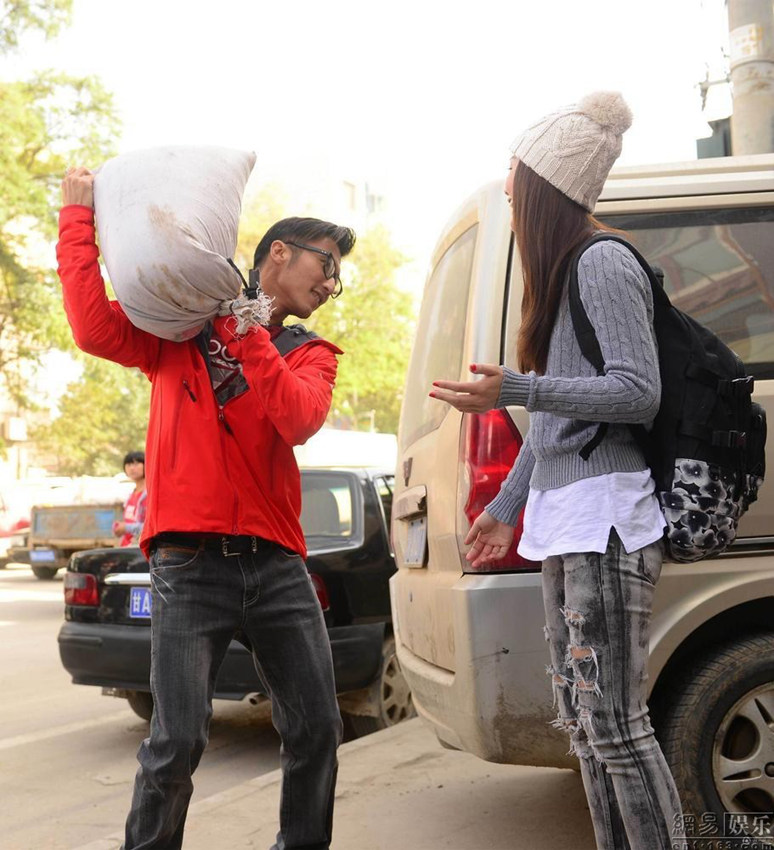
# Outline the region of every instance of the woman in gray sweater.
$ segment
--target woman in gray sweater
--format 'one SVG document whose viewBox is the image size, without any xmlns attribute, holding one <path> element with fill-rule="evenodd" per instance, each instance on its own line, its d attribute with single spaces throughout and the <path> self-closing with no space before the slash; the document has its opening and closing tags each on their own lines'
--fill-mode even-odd
<svg viewBox="0 0 774 850">
<path fill-rule="evenodd" d="M 466 557 L 475 565 L 502 558 L 510 546 L 519 516 L 524 508 L 524 532 L 517 551 L 525 557 L 543 562 L 542 579 L 557 727 L 566 730 L 580 765 L 599 850 L 654 850 L 670 848 L 681 812 L 676 788 L 649 721 L 646 700 L 648 645 L 654 588 L 661 572 L 663 521 L 650 472 L 628 424 L 651 425 L 658 410 L 661 390 L 650 285 L 644 272 L 627 247 L 612 241 L 596 242 L 582 254 L 577 268 L 581 299 L 598 338 L 605 365 L 602 375 L 581 354 L 571 320 L 565 286 L 566 269 L 573 254 L 601 225 L 591 214 L 610 169 L 621 150 L 621 134 L 631 125 L 631 114 L 620 93 L 598 92 L 539 121 L 515 140 L 506 188 L 525 281 L 517 353 L 520 373 L 498 365 L 476 364 L 470 368 L 481 380 L 470 382 L 435 381 L 431 395 L 469 413 L 518 404 L 530 411 L 530 430 L 514 466 L 499 493 L 474 522 L 465 542 L 472 545 Z M 595 437 L 599 423 L 610 423 L 603 439 L 585 460 L 579 452 Z"/>
</svg>

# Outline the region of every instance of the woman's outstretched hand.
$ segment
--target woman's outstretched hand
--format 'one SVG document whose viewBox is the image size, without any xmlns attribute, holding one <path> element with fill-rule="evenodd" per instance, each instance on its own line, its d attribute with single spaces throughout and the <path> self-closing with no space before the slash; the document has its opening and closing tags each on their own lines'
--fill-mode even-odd
<svg viewBox="0 0 774 850">
<path fill-rule="evenodd" d="M 513 527 L 497 520 L 484 510 L 474 521 L 464 541 L 466 545 L 472 544 L 472 548 L 466 553 L 466 558 L 474 568 L 485 563 L 502 559 L 506 554 L 513 541 L 514 531 Z"/>
<path fill-rule="evenodd" d="M 433 390 L 429 393 L 430 397 L 446 402 L 462 412 L 482 413 L 491 410 L 495 405 L 499 396 L 503 378 L 503 369 L 500 365 L 486 364 L 472 364 L 469 369 L 473 374 L 483 376 L 480 380 L 469 382 L 458 382 L 439 380 L 433 382 Z"/>
</svg>

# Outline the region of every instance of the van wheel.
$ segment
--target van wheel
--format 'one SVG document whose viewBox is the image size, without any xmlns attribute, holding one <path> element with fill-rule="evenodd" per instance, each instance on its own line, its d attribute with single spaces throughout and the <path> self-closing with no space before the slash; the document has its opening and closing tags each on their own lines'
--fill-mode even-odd
<svg viewBox="0 0 774 850">
<path fill-rule="evenodd" d="M 31 568 L 35 577 L 41 580 L 53 580 L 57 574 L 59 568 L 53 567 L 32 566 Z"/>
<path fill-rule="evenodd" d="M 138 691 L 126 691 L 126 698 L 130 708 L 143 720 L 150 721 L 152 716 L 154 703 L 152 694 L 150 692 Z"/>
<path fill-rule="evenodd" d="M 375 716 L 343 712 L 343 720 L 355 737 L 360 737 L 387 728 L 416 715 L 409 687 L 397 658 L 394 638 L 390 636 L 385 639 L 382 654 L 382 664 L 380 676 L 366 691 L 368 703 L 378 712 Z"/>
<path fill-rule="evenodd" d="M 738 639 L 703 656 L 690 667 L 673 694 L 665 696 L 666 705 L 659 738 L 685 810 L 700 819 L 713 812 L 718 825 L 722 824 L 724 811 L 747 815 L 739 821 L 753 823 L 753 815 L 774 812 L 774 633 L 761 633 Z"/>
</svg>

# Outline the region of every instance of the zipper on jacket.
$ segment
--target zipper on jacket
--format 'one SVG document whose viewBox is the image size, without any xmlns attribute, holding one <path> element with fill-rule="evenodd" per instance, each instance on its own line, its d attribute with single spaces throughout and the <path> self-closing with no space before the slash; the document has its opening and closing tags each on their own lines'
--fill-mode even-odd
<svg viewBox="0 0 774 850">
<path fill-rule="evenodd" d="M 177 437 L 179 430 L 179 422 L 184 399 L 180 395 L 176 403 L 173 421 L 174 427 L 172 437 L 172 455 L 170 461 L 170 469 L 176 469 L 177 445 Z M 182 378 L 182 384 L 183 388 L 193 403 L 196 403 L 197 399 L 190 386 L 186 378 Z"/>
<path fill-rule="evenodd" d="M 239 530 L 238 526 L 239 504 L 238 492 L 232 483 L 233 503 L 232 534 L 238 534 Z M 218 419 L 223 424 L 225 433 L 232 435 L 234 434 L 226 419 L 222 408 L 219 404 L 218 409 Z M 225 463 L 227 458 L 226 445 L 227 438 L 223 431 L 220 431 L 220 438 L 222 455 Z M 226 469 L 227 474 L 230 471 Z"/>
<path fill-rule="evenodd" d="M 233 432 L 226 419 L 222 407 L 219 407 L 218 418 L 223 425 L 224 425 L 225 429 L 228 434 L 233 435 Z"/>
</svg>

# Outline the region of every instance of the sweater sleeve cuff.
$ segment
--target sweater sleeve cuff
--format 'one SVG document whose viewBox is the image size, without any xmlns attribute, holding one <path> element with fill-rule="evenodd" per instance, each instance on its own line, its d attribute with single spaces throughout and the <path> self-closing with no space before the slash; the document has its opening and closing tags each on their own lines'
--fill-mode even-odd
<svg viewBox="0 0 774 850">
<path fill-rule="evenodd" d="M 496 408 L 501 408 L 512 405 L 527 407 L 529 399 L 531 384 L 531 376 L 519 374 L 515 372 L 507 367 L 503 367 L 503 379 L 499 396 L 495 405 Z"/>
<path fill-rule="evenodd" d="M 524 505 L 523 500 L 516 497 L 506 489 L 502 489 L 499 493 L 485 508 L 486 512 L 495 519 L 510 526 L 516 526 L 518 522 L 519 516 Z"/>
</svg>

